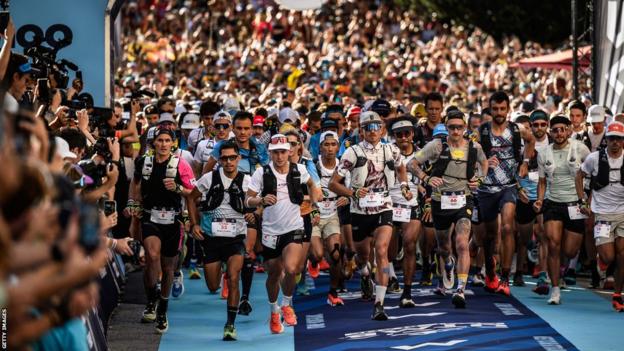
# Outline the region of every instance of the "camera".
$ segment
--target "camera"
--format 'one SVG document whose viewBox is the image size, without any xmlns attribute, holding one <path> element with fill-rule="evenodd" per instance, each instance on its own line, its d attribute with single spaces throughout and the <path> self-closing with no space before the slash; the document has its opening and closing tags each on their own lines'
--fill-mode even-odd
<svg viewBox="0 0 624 351">
<path fill-rule="evenodd" d="M 0 11 L 0 33 L 5 33 L 3 32 L 7 29 L 10 18 L 10 13 L 8 10 L 9 5 L 9 1 L 7 0 L 4 0 L 0 1 L 0 6 L 2 9 L 2 11 Z"/>
<path fill-rule="evenodd" d="M 79 221 L 80 227 L 80 233 L 78 242 L 87 254 L 91 254 L 97 249 L 100 244 L 100 225 L 99 210 L 97 205 L 83 202 L 80 207 Z"/>
</svg>

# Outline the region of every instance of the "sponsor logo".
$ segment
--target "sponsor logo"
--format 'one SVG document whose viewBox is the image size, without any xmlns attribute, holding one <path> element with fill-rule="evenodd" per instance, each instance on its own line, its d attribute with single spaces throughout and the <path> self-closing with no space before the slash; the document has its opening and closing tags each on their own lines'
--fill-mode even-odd
<svg viewBox="0 0 624 351">
<path fill-rule="evenodd" d="M 503 314 L 507 316 L 510 316 L 515 315 L 520 316 L 525 315 L 521 312 L 511 304 L 507 303 L 494 303 L 495 306 L 500 309 Z"/>
<path fill-rule="evenodd" d="M 311 329 L 321 329 L 325 328 L 324 318 L 324 314 L 313 314 L 311 315 L 306 315 L 306 329 L 310 330 Z"/>
<path fill-rule="evenodd" d="M 404 350 L 408 350 L 407 351 L 421 348 L 426 347 L 436 347 L 453 346 L 460 343 L 465 342 L 468 340 L 451 340 L 447 342 L 427 342 L 419 344 L 414 345 L 410 345 L 398 346 L 392 347 L 392 349 Z"/>
<path fill-rule="evenodd" d="M 556 341 L 553 337 L 549 336 L 535 336 L 533 337 L 539 345 L 543 348 L 548 351 L 561 350 L 565 350 L 565 348 Z"/>
<path fill-rule="evenodd" d="M 340 339 L 351 340 L 358 340 L 369 339 L 378 337 L 382 338 L 412 336 L 419 336 L 466 329 L 470 328 L 485 329 L 505 329 L 509 327 L 503 322 L 486 323 L 478 322 L 474 322 L 470 323 L 436 323 L 413 325 L 403 326 L 391 328 L 377 329 L 357 332 L 347 333 Z"/>
</svg>

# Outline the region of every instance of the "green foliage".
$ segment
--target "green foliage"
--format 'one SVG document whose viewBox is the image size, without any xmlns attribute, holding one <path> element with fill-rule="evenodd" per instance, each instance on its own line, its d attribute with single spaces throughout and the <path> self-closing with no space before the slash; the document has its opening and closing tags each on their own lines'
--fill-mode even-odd
<svg viewBox="0 0 624 351">
<path fill-rule="evenodd" d="M 458 23 L 470 28 L 475 26 L 480 28 L 498 40 L 508 35 L 516 35 L 523 41 L 529 40 L 541 43 L 560 44 L 571 36 L 571 0 L 394 0 L 401 6 L 431 13 L 435 12 L 440 20 Z M 586 0 L 578 0 L 579 18 L 583 19 L 586 11 Z M 583 31 L 583 22 L 579 26 L 579 32 Z"/>
</svg>

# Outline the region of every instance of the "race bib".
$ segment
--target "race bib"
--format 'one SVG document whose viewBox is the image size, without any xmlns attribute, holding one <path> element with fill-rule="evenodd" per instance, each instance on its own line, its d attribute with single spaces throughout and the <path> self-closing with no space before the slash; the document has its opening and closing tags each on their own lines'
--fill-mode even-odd
<svg viewBox="0 0 624 351">
<path fill-rule="evenodd" d="M 332 198 L 325 199 L 317 204 L 319 208 L 319 211 L 322 216 L 327 216 L 331 215 L 335 212 L 337 208 L 336 203 L 336 197 Z"/>
<path fill-rule="evenodd" d="M 157 210 L 153 209 L 152 211 L 151 209 L 151 214 L 150 221 L 153 223 L 166 225 L 167 224 L 173 224 L 175 221 L 175 217 L 176 213 L 175 211 L 161 210 Z"/>
<path fill-rule="evenodd" d="M 262 245 L 269 248 L 274 249 L 276 248 L 278 236 L 274 235 L 264 234 L 262 236 Z"/>
<path fill-rule="evenodd" d="M 373 189 L 368 192 L 365 197 L 359 199 L 359 206 L 363 208 L 376 207 L 380 207 L 385 205 L 386 201 L 386 192 L 383 190 L 379 190 Z"/>
<path fill-rule="evenodd" d="M 411 207 L 409 206 L 402 205 L 398 204 L 394 204 L 393 207 L 393 221 L 396 222 L 407 223 L 410 221 L 411 217 Z"/>
<path fill-rule="evenodd" d="M 539 173 L 536 171 L 532 172 L 529 172 L 528 175 L 528 179 L 533 182 L 536 182 L 536 184 L 539 180 Z"/>
<path fill-rule="evenodd" d="M 594 233 L 594 237 L 595 239 L 602 238 L 609 238 L 611 230 L 611 226 L 610 222 L 602 221 L 597 221 L 595 222 Z"/>
<path fill-rule="evenodd" d="M 466 205 L 466 195 L 460 192 L 456 193 L 443 193 L 441 197 L 441 209 L 460 209 Z"/>
<path fill-rule="evenodd" d="M 235 237 L 237 233 L 237 223 L 235 219 L 218 218 L 214 218 L 212 221 L 212 233 L 214 236 L 225 237 Z"/>
<path fill-rule="evenodd" d="M 579 205 L 575 205 L 571 206 L 568 206 L 568 211 L 569 217 L 571 220 L 584 219 L 588 218 L 585 214 L 581 213 Z"/>
</svg>

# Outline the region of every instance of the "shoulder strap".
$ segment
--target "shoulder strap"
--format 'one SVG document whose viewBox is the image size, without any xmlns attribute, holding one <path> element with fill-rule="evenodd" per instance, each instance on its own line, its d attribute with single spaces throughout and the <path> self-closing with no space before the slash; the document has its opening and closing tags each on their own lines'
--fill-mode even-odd
<svg viewBox="0 0 624 351">
<path fill-rule="evenodd" d="M 271 169 L 270 165 L 264 165 L 263 168 L 263 185 L 262 196 L 266 196 L 266 195 L 270 194 L 277 195 L 277 180 L 272 170 Z"/>
<path fill-rule="evenodd" d="M 468 181 L 472 179 L 475 173 L 475 167 L 477 159 L 477 150 L 475 146 L 474 148 L 474 144 L 472 140 L 469 143 L 468 149 L 469 147 L 468 154 L 467 165 L 466 176 Z"/>
<path fill-rule="evenodd" d="M 490 136 L 491 132 L 491 122 L 485 122 L 480 126 L 479 131 L 480 139 L 480 143 L 484 152 L 486 156 L 486 157 L 490 157 L 491 147 L 492 147 L 491 142 Z"/>
<path fill-rule="evenodd" d="M 431 176 L 434 177 L 441 177 L 443 176 L 450 161 L 451 157 L 450 152 L 450 148 L 446 142 L 442 142 L 442 149 L 437 161 L 433 163 L 432 167 Z"/>
<path fill-rule="evenodd" d="M 148 180 L 151 176 L 153 168 L 153 156 L 145 156 L 145 157 L 142 170 L 142 175 L 144 179 Z"/>
<path fill-rule="evenodd" d="M 522 160 L 522 156 L 521 152 L 522 146 L 522 140 L 520 132 L 520 130 L 517 124 L 513 122 L 509 122 L 510 124 L 510 129 L 512 133 L 512 143 L 515 161 L 516 160 L 519 164 Z"/>
<path fill-rule="evenodd" d="M 178 168 L 180 160 L 180 157 L 175 155 L 171 155 L 166 169 L 166 177 L 169 178 L 175 178 L 178 173 Z"/>
</svg>

